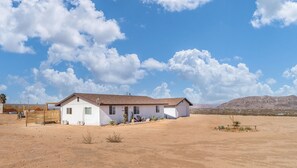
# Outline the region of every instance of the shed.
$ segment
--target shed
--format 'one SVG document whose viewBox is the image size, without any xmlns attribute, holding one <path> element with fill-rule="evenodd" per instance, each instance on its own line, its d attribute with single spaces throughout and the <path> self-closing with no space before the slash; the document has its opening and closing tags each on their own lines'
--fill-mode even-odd
<svg viewBox="0 0 297 168">
<path fill-rule="evenodd" d="M 157 99 L 161 102 L 168 104 L 164 106 L 164 117 L 167 118 L 174 118 L 185 117 L 189 117 L 190 115 L 189 105 L 190 106 L 194 105 L 186 98 L 164 98 L 162 99 Z"/>
</svg>

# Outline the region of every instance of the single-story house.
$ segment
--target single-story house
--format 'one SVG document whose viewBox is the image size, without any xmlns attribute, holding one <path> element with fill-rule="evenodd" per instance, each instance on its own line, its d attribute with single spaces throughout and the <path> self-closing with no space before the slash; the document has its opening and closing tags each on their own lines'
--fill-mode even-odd
<svg viewBox="0 0 297 168">
<path fill-rule="evenodd" d="M 193 105 L 188 99 L 184 98 L 166 98 L 162 99 L 158 99 L 159 101 L 168 104 L 164 106 L 164 118 L 168 118 L 172 119 L 173 118 L 186 117 L 190 116 L 189 106 L 191 106 Z"/>
<path fill-rule="evenodd" d="M 56 104 L 56 106 L 60 106 L 61 114 L 61 119 L 62 123 L 67 123 L 73 125 L 106 125 L 113 121 L 119 123 L 123 122 L 126 116 L 128 121 L 130 121 L 132 115 L 137 116 L 137 115 L 146 119 L 151 117 L 164 118 L 164 105 L 167 105 L 167 103 L 162 102 L 157 99 L 155 99 L 145 96 L 119 95 L 96 94 L 74 93 L 63 100 Z"/>
<path fill-rule="evenodd" d="M 0 114 L 4 113 L 3 112 L 3 105 L 4 104 L 0 103 Z"/>
</svg>

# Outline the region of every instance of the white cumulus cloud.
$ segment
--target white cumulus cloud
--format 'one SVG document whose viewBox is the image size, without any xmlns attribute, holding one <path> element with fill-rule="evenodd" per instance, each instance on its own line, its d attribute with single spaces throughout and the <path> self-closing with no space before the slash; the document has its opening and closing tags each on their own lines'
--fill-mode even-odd
<svg viewBox="0 0 297 168">
<path fill-rule="evenodd" d="M 202 93 L 192 88 L 185 88 L 183 92 L 186 97 L 193 102 L 200 103 L 201 103 L 202 100 L 203 102 L 202 97 Z"/>
<path fill-rule="evenodd" d="M 39 104 L 47 102 L 56 102 L 62 99 L 60 98 L 62 97 L 53 96 L 49 96 L 46 92 L 46 90 L 43 84 L 39 82 L 38 82 L 26 87 L 24 91 L 21 93 L 20 97 L 22 102 L 24 102 L 32 104 Z"/>
<path fill-rule="evenodd" d="M 278 82 L 273 78 L 270 78 L 266 80 L 266 82 L 268 85 L 272 85 Z"/>
<path fill-rule="evenodd" d="M 60 71 L 53 69 L 46 69 L 40 70 L 34 69 L 34 73 L 36 82 L 25 87 L 24 91 L 20 94 L 20 101 L 25 102 L 36 103 L 54 102 L 60 100 L 66 96 L 71 94 L 75 92 L 86 93 L 99 93 L 118 94 L 122 94 L 128 92 L 130 88 L 128 85 L 105 85 L 97 83 L 90 79 L 84 79 L 77 77 L 73 68 L 69 68 L 65 71 Z M 52 96 L 48 94 L 48 87 L 53 87 L 58 92 L 58 96 Z M 43 81 L 47 84 L 45 84 L 39 81 Z"/>
<path fill-rule="evenodd" d="M 30 52 L 34 49 L 24 44 L 31 38 L 40 38 L 42 41 L 72 47 L 84 46 L 90 43 L 107 44 L 118 39 L 122 39 L 125 37 L 123 33 L 121 33 L 120 29 L 115 20 L 106 20 L 102 11 L 97 11 L 92 1 L 88 0 L 69 0 L 68 2 L 72 4 L 74 8 L 67 9 L 63 0 L 53 0 L 49 1 L 45 0 L 31 0 L 21 1 L 17 7 L 13 6 L 13 0 L 6 0 L 0 2 L 1 19 L 0 20 L 1 25 L 0 28 L 1 33 L 0 38 L 0 43 L 3 49 L 13 52 L 25 53 L 26 52 Z"/>
<path fill-rule="evenodd" d="M 296 65 L 292 67 L 291 68 L 284 71 L 283 73 L 283 77 L 288 78 L 286 79 L 291 79 L 293 80 L 291 85 L 289 85 L 287 84 L 282 86 L 282 87 L 275 91 L 275 94 L 278 95 L 297 95 L 297 65 Z"/>
<path fill-rule="evenodd" d="M 56 64 L 62 61 L 77 62 L 81 63 L 82 65 L 94 75 L 94 78 L 101 82 L 107 83 L 122 84 L 131 84 L 136 83 L 138 79 L 142 79 L 145 75 L 145 71 L 141 67 L 141 62 L 136 54 L 120 55 L 114 47 L 110 49 L 103 46 L 98 45 L 94 45 L 78 49 L 74 48 L 70 48 L 63 46 L 53 46 L 49 51 L 49 55 L 48 60 L 42 63 L 41 68 L 44 69 L 51 67 L 50 65 Z"/>
<path fill-rule="evenodd" d="M 155 98 L 169 98 L 171 97 L 170 90 L 168 87 L 168 84 L 165 82 L 163 82 L 163 83 L 155 88 L 152 93 L 151 96 Z"/>
<path fill-rule="evenodd" d="M 297 78 L 297 65 L 293 66 L 292 68 L 288 69 L 287 70 L 283 72 L 283 76 L 287 78 Z"/>
<path fill-rule="evenodd" d="M 192 10 L 197 8 L 211 1 L 212 0 L 141 0 L 145 3 L 154 3 L 160 5 L 166 10 L 172 12 L 179 12 L 185 10 Z"/>
<path fill-rule="evenodd" d="M 142 67 L 149 70 L 155 70 L 162 71 L 166 69 L 167 67 L 167 65 L 165 63 L 161 62 L 158 61 L 152 58 L 150 58 L 146 60 L 142 63 L 141 67 Z"/>
<path fill-rule="evenodd" d="M 297 2 L 294 0 L 256 0 L 256 4 L 257 8 L 253 15 L 253 18 L 251 22 L 252 26 L 256 28 L 259 28 L 266 25 L 270 25 L 270 24 L 279 22 L 280 23 L 284 26 L 288 26 L 292 24 L 296 24 L 297 22 Z"/>
<path fill-rule="evenodd" d="M 2 84 L 0 86 L 0 91 L 5 91 L 7 88 L 7 86 Z"/>
<path fill-rule="evenodd" d="M 39 0 L 41 1 L 34 0 L 20 1 L 18 5 L 13 5 L 13 0 L 0 1 L 0 9 L 1 13 L 0 24 L 0 45 L 2 49 L 12 52 L 23 53 L 34 52 L 34 48 L 26 45 L 29 40 L 34 38 L 40 39 L 41 43 L 49 46 L 48 51 L 48 59 L 42 62 L 40 69 L 54 68 L 62 62 L 72 62 L 79 63 L 85 67 L 94 77 L 98 82 L 118 84 L 132 84 L 143 78 L 146 72 L 141 67 L 141 62 L 136 54 L 132 54 L 120 55 L 115 48 L 109 48 L 109 44 L 117 40 L 124 39 L 126 35 L 121 32 L 117 21 L 113 19 L 106 19 L 103 12 L 96 9 L 94 3 L 90 0 Z"/>
<path fill-rule="evenodd" d="M 66 95 L 74 92 L 95 93 L 124 93 L 128 91 L 129 90 L 129 86 L 125 85 L 105 85 L 96 83 L 92 80 L 90 79 L 86 79 L 78 78 L 72 68 L 69 68 L 65 71 L 60 71 L 62 72 L 52 69 L 46 69 L 40 72 L 39 72 L 44 79 L 50 84 L 60 91 L 60 93 L 62 93 Z"/>
<path fill-rule="evenodd" d="M 193 83 L 193 88 L 187 88 L 184 92 L 185 94 L 190 95 L 196 99 L 194 100 L 200 100 L 204 103 L 218 103 L 235 98 L 245 96 L 253 95 L 257 95 L 272 94 L 273 93 L 269 85 L 259 82 L 259 78 L 262 72 L 259 71 L 254 73 L 250 72 L 249 68 L 244 64 L 240 62 L 237 66 L 233 66 L 228 64 L 221 63 L 211 56 L 210 52 L 203 50 L 202 51 L 195 49 L 190 50 L 185 50 L 174 53 L 176 54 L 169 61 L 168 65 L 170 70 L 176 73 L 183 78 Z"/>
</svg>

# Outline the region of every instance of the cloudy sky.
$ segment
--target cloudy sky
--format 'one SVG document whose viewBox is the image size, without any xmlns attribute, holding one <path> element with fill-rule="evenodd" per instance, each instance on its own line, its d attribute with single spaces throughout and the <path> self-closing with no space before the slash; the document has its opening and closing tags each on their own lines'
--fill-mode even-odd
<svg viewBox="0 0 297 168">
<path fill-rule="evenodd" d="M 6 94 L 10 103 L 40 103 L 57 101 L 74 92 L 121 94 L 146 95 L 154 97 L 186 97 L 195 103 L 219 103 L 243 96 L 258 95 L 288 95 L 297 94 L 297 0 L 251 0 L 247 1 L 227 0 L 68 0 L 0 0 L 0 68 L 0 92 Z"/>
</svg>

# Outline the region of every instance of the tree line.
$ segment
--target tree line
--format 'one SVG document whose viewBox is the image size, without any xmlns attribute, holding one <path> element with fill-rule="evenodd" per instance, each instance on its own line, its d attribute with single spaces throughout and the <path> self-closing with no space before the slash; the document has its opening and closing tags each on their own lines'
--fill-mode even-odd
<svg viewBox="0 0 297 168">
<path fill-rule="evenodd" d="M 0 103 L 5 104 L 6 102 L 6 95 L 2 93 L 1 95 L 0 93 Z"/>
</svg>

